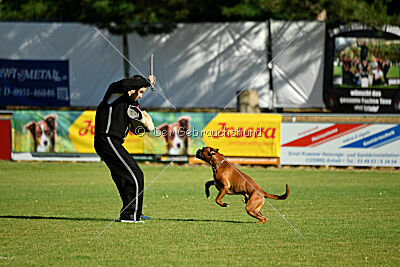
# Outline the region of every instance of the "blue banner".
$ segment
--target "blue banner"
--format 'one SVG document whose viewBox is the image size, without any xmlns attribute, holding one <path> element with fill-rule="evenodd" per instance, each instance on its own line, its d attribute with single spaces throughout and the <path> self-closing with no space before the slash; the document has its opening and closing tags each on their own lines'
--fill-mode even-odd
<svg viewBox="0 0 400 267">
<path fill-rule="evenodd" d="M 391 143 L 400 139 L 400 125 L 393 127 L 364 138 L 352 143 L 346 145 L 341 147 L 342 148 L 378 148 L 384 145 Z"/>
<path fill-rule="evenodd" d="M 0 59 L 0 105 L 14 105 L 37 106 L 70 106 L 69 75 L 69 64 L 68 60 L 18 60 Z"/>
</svg>

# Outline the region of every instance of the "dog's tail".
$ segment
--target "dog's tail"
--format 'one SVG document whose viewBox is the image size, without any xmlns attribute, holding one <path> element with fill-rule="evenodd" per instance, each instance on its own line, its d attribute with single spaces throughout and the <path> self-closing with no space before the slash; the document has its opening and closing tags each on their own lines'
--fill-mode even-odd
<svg viewBox="0 0 400 267">
<path fill-rule="evenodd" d="M 279 196 L 277 195 L 266 193 L 265 192 L 264 198 L 267 198 L 279 200 L 283 200 L 287 199 L 287 198 L 289 195 L 289 188 L 287 183 L 286 185 L 286 193 L 284 194 Z"/>
</svg>

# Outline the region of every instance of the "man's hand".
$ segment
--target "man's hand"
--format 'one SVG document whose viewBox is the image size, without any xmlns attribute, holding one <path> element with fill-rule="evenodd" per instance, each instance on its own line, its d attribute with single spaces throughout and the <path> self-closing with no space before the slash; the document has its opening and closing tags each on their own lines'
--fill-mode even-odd
<svg viewBox="0 0 400 267">
<path fill-rule="evenodd" d="M 153 86 L 154 86 L 156 81 L 156 77 L 153 75 L 149 75 L 150 84 Z"/>
</svg>

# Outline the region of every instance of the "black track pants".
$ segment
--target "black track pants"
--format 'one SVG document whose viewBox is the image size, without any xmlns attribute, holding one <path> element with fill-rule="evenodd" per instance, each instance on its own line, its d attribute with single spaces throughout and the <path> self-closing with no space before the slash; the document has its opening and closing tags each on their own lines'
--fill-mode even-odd
<svg viewBox="0 0 400 267">
<path fill-rule="evenodd" d="M 139 220 L 142 213 L 144 178 L 142 171 L 134 159 L 122 145 L 122 142 L 116 138 L 104 135 L 95 136 L 94 146 L 97 153 L 106 164 L 110 170 L 112 178 L 116 185 L 123 203 L 122 211 L 120 218 L 123 219 Z"/>
</svg>

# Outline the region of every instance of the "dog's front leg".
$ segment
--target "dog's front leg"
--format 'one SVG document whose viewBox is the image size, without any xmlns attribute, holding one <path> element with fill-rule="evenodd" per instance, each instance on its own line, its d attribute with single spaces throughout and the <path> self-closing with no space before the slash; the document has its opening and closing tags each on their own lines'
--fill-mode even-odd
<svg viewBox="0 0 400 267">
<path fill-rule="evenodd" d="M 221 188 L 218 195 L 216 199 L 216 203 L 222 207 L 228 207 L 228 204 L 226 203 L 222 203 L 222 201 L 221 201 L 223 197 L 224 197 L 228 190 L 229 189 L 224 187 L 222 188 Z"/>
<path fill-rule="evenodd" d="M 209 190 L 210 186 L 215 185 L 214 180 L 212 180 L 205 183 L 205 193 L 207 198 L 210 198 L 210 194 Z"/>
</svg>

